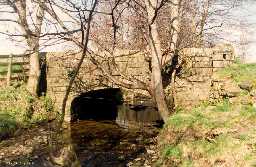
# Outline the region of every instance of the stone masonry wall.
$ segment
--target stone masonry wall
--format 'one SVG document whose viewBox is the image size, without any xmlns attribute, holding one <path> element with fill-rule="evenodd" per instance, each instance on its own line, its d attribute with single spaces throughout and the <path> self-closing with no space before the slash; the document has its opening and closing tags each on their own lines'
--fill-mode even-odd
<svg viewBox="0 0 256 167">
<path fill-rule="evenodd" d="M 234 62 L 234 52 L 231 46 L 227 45 L 220 45 L 213 48 L 195 48 L 183 49 L 182 56 L 189 57 L 190 60 L 189 65 L 190 75 L 184 78 L 179 78 L 176 80 L 177 94 L 177 102 L 181 105 L 191 105 L 196 102 L 206 100 L 209 96 L 211 81 L 211 76 L 213 72 Z M 73 53 L 46 53 L 47 73 L 47 93 L 54 101 L 57 109 L 60 109 L 68 85 L 69 79 L 73 74 L 75 65 L 77 64 L 81 55 Z M 70 115 L 69 111 L 71 103 L 74 97 L 83 92 L 109 87 L 119 87 L 106 78 L 102 73 L 90 60 L 86 58 L 83 63 L 78 76 L 71 91 L 67 104 L 67 108 L 65 120 L 70 121 Z M 134 53 L 131 51 L 125 51 L 123 50 L 116 54 L 120 56 L 115 57 L 114 65 L 109 66 L 112 67 L 117 66 L 121 73 L 126 75 L 130 79 L 139 79 L 145 81 L 149 79 L 150 70 L 149 69 L 149 64 L 142 53 Z M 108 67 L 110 62 L 105 60 L 113 58 L 107 53 L 103 53 L 101 57 L 97 57 L 102 66 Z M 112 69 L 112 75 L 121 79 L 125 82 L 130 82 L 117 71 Z M 125 93 L 125 99 L 133 98 L 133 94 L 139 93 L 136 90 L 136 93 Z M 144 91 L 141 91 L 142 94 L 148 94 Z M 169 86 L 166 90 L 168 95 Z"/>
<path fill-rule="evenodd" d="M 54 100 L 56 108 L 59 110 L 61 109 L 61 105 L 68 85 L 69 79 L 74 73 L 74 69 L 79 60 L 81 56 L 80 54 L 68 53 L 47 53 L 46 57 L 47 67 L 47 94 Z M 85 59 L 76 80 L 75 81 L 67 103 L 65 118 L 66 122 L 70 120 L 70 115 L 69 111 L 71 103 L 74 97 L 78 95 L 83 92 L 109 87 L 119 87 L 111 81 L 106 79 L 106 78 L 89 59 L 85 58 Z M 124 74 L 129 77 L 133 77 L 142 80 L 146 80 L 149 73 L 148 63 L 144 61 L 143 54 L 139 53 L 131 54 L 127 51 L 127 52 L 122 51 L 123 54 L 117 57 L 115 60 L 116 65 L 122 74 Z M 117 71 L 113 70 L 112 75 L 121 79 L 125 82 L 127 80 L 123 77 Z M 106 65 L 106 70 L 108 65 L 104 59 L 97 59 L 101 61 L 101 65 Z M 132 95 L 126 93 L 124 98 L 128 98 Z"/>
<path fill-rule="evenodd" d="M 203 101 L 210 100 L 213 96 L 213 88 L 216 81 L 213 76 L 214 72 L 220 69 L 230 65 L 234 63 L 235 57 L 234 50 L 232 46 L 227 44 L 216 45 L 214 48 L 188 48 L 183 50 L 183 56 L 189 57 L 190 62 L 187 68 L 189 68 L 190 74 L 185 77 L 181 77 L 176 79 L 176 101 L 177 105 L 189 108 L 193 106 L 198 104 Z M 168 95 L 168 93 L 171 88 L 167 87 L 166 91 Z"/>
</svg>

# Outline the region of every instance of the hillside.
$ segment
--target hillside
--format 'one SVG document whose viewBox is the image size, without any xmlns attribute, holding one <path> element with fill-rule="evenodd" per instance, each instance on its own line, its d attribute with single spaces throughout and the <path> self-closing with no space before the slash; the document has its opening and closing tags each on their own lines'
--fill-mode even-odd
<svg viewBox="0 0 256 167">
<path fill-rule="evenodd" d="M 159 166 L 181 166 L 185 167 L 192 166 L 204 167 L 213 166 L 225 166 L 229 167 L 242 166 L 256 166 L 256 96 L 255 92 L 256 88 L 256 64 L 235 64 L 216 73 L 216 76 L 224 80 L 232 80 L 236 85 L 240 87 L 238 95 L 228 97 L 209 102 L 204 102 L 191 110 L 187 110 L 180 108 L 176 113 L 171 116 L 160 134 L 158 139 L 159 145 L 159 154 L 160 158 L 156 165 Z"/>
</svg>

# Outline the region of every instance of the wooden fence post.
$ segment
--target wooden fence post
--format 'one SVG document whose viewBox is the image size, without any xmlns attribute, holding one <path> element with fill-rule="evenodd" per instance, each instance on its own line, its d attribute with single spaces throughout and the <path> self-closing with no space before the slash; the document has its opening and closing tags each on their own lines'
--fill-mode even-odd
<svg viewBox="0 0 256 167">
<path fill-rule="evenodd" d="M 13 57 L 11 53 L 9 56 L 8 70 L 7 75 L 7 86 L 10 86 L 11 85 L 11 81 L 12 69 L 12 57 Z"/>
</svg>

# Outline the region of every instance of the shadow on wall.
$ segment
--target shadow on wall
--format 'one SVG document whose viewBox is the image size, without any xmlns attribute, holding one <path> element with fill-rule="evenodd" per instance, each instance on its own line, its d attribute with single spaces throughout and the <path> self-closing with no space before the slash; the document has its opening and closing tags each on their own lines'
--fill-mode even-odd
<svg viewBox="0 0 256 167">
<path fill-rule="evenodd" d="M 117 118 L 118 106 L 119 105 L 123 104 L 123 99 L 121 90 L 118 88 L 107 88 L 105 89 L 95 90 L 87 92 L 81 94 L 75 98 L 74 99 L 71 104 L 71 121 L 84 120 L 114 120 Z"/>
<path fill-rule="evenodd" d="M 47 90 L 47 69 L 46 54 L 48 53 L 44 52 L 41 52 L 40 55 L 40 72 L 39 85 L 37 94 L 40 96 L 45 95 Z"/>
</svg>

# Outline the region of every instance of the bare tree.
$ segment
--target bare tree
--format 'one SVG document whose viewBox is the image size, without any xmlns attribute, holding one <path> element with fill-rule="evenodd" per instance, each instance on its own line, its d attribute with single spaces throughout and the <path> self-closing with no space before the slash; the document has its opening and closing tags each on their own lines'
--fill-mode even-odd
<svg viewBox="0 0 256 167">
<path fill-rule="evenodd" d="M 30 60 L 29 77 L 27 85 L 27 89 L 28 89 L 30 93 L 36 95 L 38 90 L 40 74 L 39 49 L 39 41 L 42 28 L 43 21 L 44 19 L 45 11 L 43 7 L 45 2 L 44 0 L 31 1 L 21 0 L 3 0 L 2 2 L 1 0 L 1 5 L 6 6 L 8 10 L 4 12 L 11 14 L 14 14 L 15 19 L 1 19 L 2 22 L 12 22 L 18 24 L 21 30 L 21 34 L 9 34 L 7 35 L 14 36 L 20 36 L 25 38 L 26 40 L 27 45 L 29 49 L 28 52 L 30 55 Z"/>
<path fill-rule="evenodd" d="M 106 55 L 100 55 L 102 51 L 98 52 L 95 49 L 87 47 L 89 41 L 78 42 L 80 41 L 75 40 L 73 36 L 66 37 L 67 40 L 74 41 L 81 48 L 83 48 L 82 58 L 75 70 L 77 75 L 82 63 L 85 55 L 87 52 L 87 56 L 93 64 L 97 66 L 104 76 L 117 85 L 130 89 L 140 89 L 148 91 L 154 101 L 155 101 L 159 111 L 164 121 L 166 121 L 169 115 L 169 110 L 165 98 L 162 81 L 162 61 L 163 55 L 160 37 L 159 38 L 158 27 L 156 19 L 161 8 L 166 5 L 167 1 L 158 2 L 153 0 L 138 1 L 142 6 L 135 4 L 135 6 L 129 6 L 135 3 L 131 1 L 121 1 L 99 2 L 99 6 L 105 3 L 109 3 L 109 7 L 103 6 L 105 7 L 98 7 L 101 11 L 87 8 L 79 9 L 80 4 L 69 1 L 64 2 L 69 5 L 76 14 L 77 20 L 80 20 L 80 27 L 84 27 L 86 21 L 88 25 L 83 29 L 87 29 L 86 33 L 81 32 L 80 36 L 82 37 L 86 36 L 85 39 L 90 38 L 92 43 L 96 44 L 96 48 L 104 48 L 104 52 L 110 53 Z M 122 73 L 115 63 L 115 57 L 118 57 L 115 51 L 121 45 L 118 45 L 119 36 L 120 18 L 123 18 L 127 16 L 128 9 L 134 7 L 141 8 L 142 19 L 145 19 L 146 26 L 143 34 L 139 34 L 147 39 L 147 46 L 140 51 L 144 52 L 149 48 L 150 52 L 151 66 L 150 81 L 141 80 L 133 76 L 128 76 Z M 76 75 L 71 79 L 68 91 L 63 101 L 62 112 L 64 113 L 68 95 L 76 76 Z M 65 31 L 70 31 L 69 29 L 63 26 L 63 22 L 59 18 L 55 11 L 55 18 Z M 104 29 L 105 36 L 102 39 L 102 34 L 99 33 L 101 29 L 97 29 L 97 26 Z M 96 30 L 89 32 L 88 28 L 90 23 Z M 112 75 L 114 70 L 121 76 L 118 78 Z M 62 9 L 59 5 L 53 4 L 66 12 L 70 12 L 71 10 L 67 10 L 63 7 Z M 106 41 L 103 43 L 99 43 L 103 40 L 95 40 L 95 36 Z M 109 63 L 102 63 L 98 57 L 102 58 Z M 91 15 L 94 14 L 95 20 L 91 23 Z M 110 26 L 106 25 L 102 19 L 102 17 L 108 22 Z M 83 13 L 89 13 L 88 19 L 84 19 L 87 15 Z M 177 30 L 177 21 L 173 21 L 176 25 L 174 26 Z M 178 3 L 172 6 L 178 6 Z"/>
<path fill-rule="evenodd" d="M 159 5 L 156 0 L 145 0 L 147 14 L 148 18 L 149 34 L 149 44 L 152 58 L 151 62 L 152 70 L 151 79 L 151 83 L 150 88 L 148 88 L 151 95 L 155 100 L 157 104 L 159 112 L 161 115 L 164 121 L 166 121 L 169 115 L 169 111 L 165 98 L 162 81 L 162 76 L 161 72 L 162 60 L 161 41 L 160 42 L 159 35 L 156 20 L 156 10 L 158 9 L 158 5 Z"/>
<path fill-rule="evenodd" d="M 74 70 L 74 75 L 70 79 L 70 83 L 65 97 L 63 101 L 62 110 L 64 114 L 69 93 L 85 57 L 89 59 L 93 65 L 95 65 L 102 74 L 102 76 L 115 84 L 115 85 L 129 89 L 140 89 L 149 92 L 159 111 L 165 122 L 170 114 L 168 106 L 165 99 L 162 74 L 164 68 L 167 66 L 175 68 L 177 61 L 172 61 L 177 49 L 179 49 L 181 32 L 188 35 L 192 31 L 183 31 L 184 23 L 189 23 L 190 16 L 186 15 L 188 22 L 183 22 L 186 16 L 182 14 L 188 12 L 189 8 L 186 8 L 188 1 L 184 0 L 163 1 L 151 0 L 124 0 L 98 1 L 92 0 L 89 4 L 82 1 L 68 0 L 54 1 L 52 0 L 44 10 L 51 15 L 58 25 L 62 32 L 54 35 L 64 40 L 71 41 L 80 49 L 82 57 Z M 123 56 L 129 56 L 139 52 L 143 53 L 144 57 L 150 64 L 148 76 L 143 80 L 135 76 L 126 74 L 122 72 L 117 65 L 116 58 Z M 204 6 L 202 10 L 194 12 L 196 17 L 194 23 L 194 33 L 202 36 L 207 18 L 209 5 L 207 0 L 206 4 L 199 4 Z M 60 17 L 64 14 L 68 15 L 70 22 L 74 23 L 74 26 L 67 25 Z M 162 26 L 161 19 L 164 14 L 167 14 L 168 24 Z M 130 49 L 137 48 L 132 50 L 127 54 L 122 54 L 118 53 L 118 49 Z M 175 69 L 174 73 L 168 77 L 175 78 Z M 138 43 L 132 42 L 135 38 Z M 55 11 L 56 7 L 61 13 Z M 164 35 L 169 38 L 164 39 Z M 136 48 L 137 43 L 140 46 Z M 118 74 L 118 77 L 112 74 Z M 173 78 L 172 83 L 175 83 Z"/>
<path fill-rule="evenodd" d="M 81 13 L 79 13 L 81 21 L 81 34 L 82 32 L 81 39 L 81 43 L 83 47 L 82 50 L 82 54 L 80 59 L 75 69 L 74 73 L 70 79 L 68 87 L 66 91 L 66 93 L 63 100 L 62 107 L 62 117 L 61 121 L 65 120 L 64 119 L 66 108 L 66 103 L 70 92 L 73 84 L 78 74 L 83 62 L 86 55 L 87 55 L 88 49 L 89 36 L 90 36 L 91 23 L 93 18 L 93 14 L 97 5 L 98 1 L 99 0 L 95 0 L 93 3 L 92 7 L 89 13 L 88 19 L 86 19 L 87 22 L 85 26 L 85 23 L 82 21 L 86 21 L 84 20 L 82 20 L 86 17 L 85 15 L 81 15 Z"/>
</svg>

